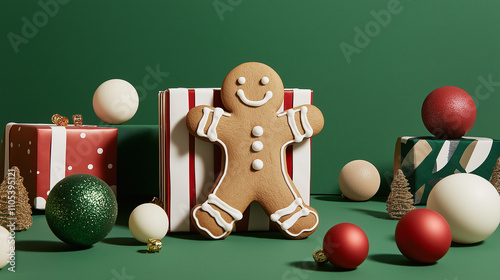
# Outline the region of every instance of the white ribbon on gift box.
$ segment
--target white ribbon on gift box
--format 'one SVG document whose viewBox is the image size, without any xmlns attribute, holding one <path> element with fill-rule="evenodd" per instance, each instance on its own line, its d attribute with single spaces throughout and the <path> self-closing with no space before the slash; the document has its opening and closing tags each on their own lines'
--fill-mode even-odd
<svg viewBox="0 0 500 280">
<path fill-rule="evenodd" d="M 66 162 L 66 141 L 67 137 L 66 132 L 66 127 L 62 126 L 52 126 L 51 129 L 52 130 L 51 137 L 50 167 L 50 181 L 49 192 L 61 179 L 65 178 Z"/>
</svg>

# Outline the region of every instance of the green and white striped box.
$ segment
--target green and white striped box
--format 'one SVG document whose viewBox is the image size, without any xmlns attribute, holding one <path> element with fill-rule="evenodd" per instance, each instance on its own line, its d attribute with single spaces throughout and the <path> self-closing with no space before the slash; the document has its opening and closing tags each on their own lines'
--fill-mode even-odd
<svg viewBox="0 0 500 280">
<path fill-rule="evenodd" d="M 464 137 L 460 139 L 448 140 L 437 139 L 432 137 L 415 137 L 406 136 L 398 138 L 396 145 L 394 160 L 394 172 L 401 168 L 409 183 L 416 204 L 426 204 L 428 195 L 433 187 L 438 181 L 447 176 L 456 173 L 472 173 L 489 180 L 497 159 L 500 155 L 500 141 L 489 138 L 479 137 Z"/>
</svg>

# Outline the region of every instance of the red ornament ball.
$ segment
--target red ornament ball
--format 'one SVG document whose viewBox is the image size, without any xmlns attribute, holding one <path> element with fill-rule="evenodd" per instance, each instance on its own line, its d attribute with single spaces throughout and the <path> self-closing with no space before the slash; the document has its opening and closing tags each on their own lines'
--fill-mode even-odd
<svg viewBox="0 0 500 280">
<path fill-rule="evenodd" d="M 424 101 L 421 113 L 423 122 L 428 131 L 438 138 L 443 139 L 455 139 L 460 138 L 469 132 L 473 126 L 476 119 L 476 106 L 471 96 L 465 91 L 457 87 L 451 86 L 445 86 L 436 89 L 429 94 Z"/>
<path fill-rule="evenodd" d="M 404 256 L 411 260 L 421 263 L 434 263 L 443 257 L 449 249 L 452 241 L 452 237 L 450 228 L 446 220 L 438 213 L 430 209 L 420 208 L 409 212 L 402 217 L 398 223 L 395 232 L 395 238 L 398 248 Z"/>
<path fill-rule="evenodd" d="M 340 223 L 329 229 L 324 238 L 323 243 L 323 250 L 329 262 L 336 266 L 346 269 L 353 269 L 360 265 L 367 257 L 369 249 L 369 244 L 367 236 L 362 229 L 355 225 L 350 223 Z"/>
</svg>

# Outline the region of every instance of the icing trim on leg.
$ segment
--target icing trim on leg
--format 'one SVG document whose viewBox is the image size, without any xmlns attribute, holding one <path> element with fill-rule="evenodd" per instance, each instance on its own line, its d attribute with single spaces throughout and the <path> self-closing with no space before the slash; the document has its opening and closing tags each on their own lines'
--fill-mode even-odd
<svg viewBox="0 0 500 280">
<path fill-rule="evenodd" d="M 208 203 L 215 205 L 230 215 L 234 220 L 238 221 L 242 219 L 243 217 L 242 213 L 238 210 L 232 207 L 223 201 L 214 194 L 209 194 L 207 201 L 203 204 Z"/>
<path fill-rule="evenodd" d="M 234 222 L 241 220 L 243 216 L 241 212 L 234 208 L 230 206 L 215 195 L 214 194 L 210 194 L 207 200 L 200 206 L 194 209 L 193 213 L 193 217 L 197 225 L 197 227 L 201 229 L 214 239 L 220 239 L 233 229 Z M 213 235 L 209 230 L 201 226 L 198 219 L 195 214 L 200 208 L 211 216 L 216 221 L 217 225 L 225 231 L 222 235 L 218 236 Z M 229 214 L 234 220 L 230 223 L 226 222 L 222 217 L 219 211 L 215 210 L 210 204 L 215 205 L 225 212 Z"/>
<path fill-rule="evenodd" d="M 292 202 L 288 207 L 281 209 L 277 210 L 275 213 L 270 216 L 271 221 L 275 222 L 289 235 L 294 237 L 298 236 L 304 232 L 314 230 L 317 226 L 319 222 L 319 218 L 317 214 L 304 206 L 301 198 L 298 198 Z M 295 234 L 289 233 L 288 229 L 292 227 L 300 218 L 307 216 L 312 213 L 316 218 L 316 222 L 312 228 L 306 229 L 301 230 L 299 233 Z M 302 209 L 283 222 L 280 222 L 279 219 L 285 216 L 293 213 L 300 206 Z"/>
<path fill-rule="evenodd" d="M 286 215 L 292 214 L 296 209 L 298 206 L 302 206 L 302 200 L 301 198 L 297 198 L 287 207 L 276 211 L 275 213 L 270 216 L 270 220 L 274 222 L 276 222 L 282 217 Z"/>
</svg>

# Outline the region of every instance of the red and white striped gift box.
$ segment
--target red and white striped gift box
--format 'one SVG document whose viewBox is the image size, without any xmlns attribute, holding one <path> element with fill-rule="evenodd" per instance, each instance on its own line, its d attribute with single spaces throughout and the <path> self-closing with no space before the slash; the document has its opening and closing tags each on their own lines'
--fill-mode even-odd
<svg viewBox="0 0 500 280">
<path fill-rule="evenodd" d="M 159 92 L 160 128 L 160 198 L 164 203 L 170 222 L 170 232 L 182 232 L 195 231 L 190 222 L 190 211 L 195 204 L 203 203 L 206 199 L 220 170 L 221 152 L 218 146 L 195 138 L 186 130 L 185 117 L 189 110 L 199 105 L 207 105 L 217 107 L 223 107 L 220 97 L 220 89 L 212 88 L 201 88 L 195 89 L 177 88 Z M 290 175 L 306 204 L 310 202 L 310 159 L 311 151 L 310 138 L 302 142 L 288 147 L 286 155 L 287 168 Z M 254 202 L 243 214 L 244 218 L 236 224 L 236 231 L 266 231 L 274 228 L 274 226 L 258 203 Z M 312 104 L 312 91 L 301 89 L 285 89 L 285 96 L 281 111 L 306 104 Z"/>
</svg>

